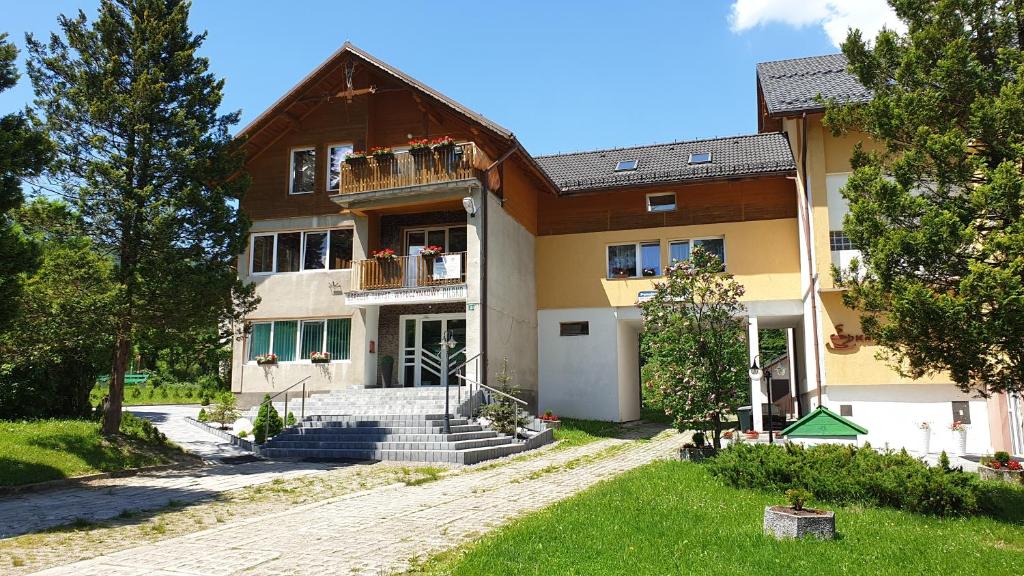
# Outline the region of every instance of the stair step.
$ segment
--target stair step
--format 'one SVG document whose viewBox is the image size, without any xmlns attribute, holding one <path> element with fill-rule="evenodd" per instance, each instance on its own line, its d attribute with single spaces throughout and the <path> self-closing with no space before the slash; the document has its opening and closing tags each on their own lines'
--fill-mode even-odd
<svg viewBox="0 0 1024 576">
<path fill-rule="evenodd" d="M 330 449 L 291 449 L 267 448 L 260 453 L 271 458 L 308 458 L 350 460 L 375 460 L 475 464 L 489 459 L 501 457 L 520 452 L 525 449 L 525 444 L 511 443 L 503 445 L 463 450 L 408 450 Z"/>
<path fill-rule="evenodd" d="M 321 431 L 310 433 L 305 433 L 301 430 L 287 431 L 273 437 L 272 441 L 332 441 L 375 442 L 456 442 L 470 440 L 479 440 L 497 437 L 499 433 L 488 430 L 447 434 L 439 433 L 381 433 L 365 434 L 362 430 L 342 429 L 341 430 Z"/>
<path fill-rule="evenodd" d="M 322 434 L 326 435 L 345 434 L 364 434 L 369 435 L 374 434 L 378 435 L 385 434 L 440 434 L 440 428 L 433 426 L 351 426 L 344 423 L 309 423 L 305 426 L 293 428 L 300 433 L 306 435 Z M 484 430 L 479 424 L 467 424 L 463 425 L 454 425 L 450 428 L 453 433 L 474 432 L 480 432 Z"/>
<path fill-rule="evenodd" d="M 312 441 L 306 440 L 298 441 L 290 439 L 281 440 L 274 438 L 268 444 L 267 449 L 312 449 L 333 450 L 356 449 L 381 450 L 432 450 L 437 451 L 464 450 L 510 444 L 512 441 L 510 437 L 499 436 L 491 438 L 475 440 L 466 440 L 455 442 L 434 441 L 416 442 L 395 442 L 358 441 L 342 438 L 320 441 Z"/>
</svg>

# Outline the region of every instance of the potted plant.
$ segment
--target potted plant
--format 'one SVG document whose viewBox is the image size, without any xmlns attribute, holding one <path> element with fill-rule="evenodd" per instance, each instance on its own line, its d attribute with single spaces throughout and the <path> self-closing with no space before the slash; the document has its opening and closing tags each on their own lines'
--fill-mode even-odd
<svg viewBox="0 0 1024 576">
<path fill-rule="evenodd" d="M 453 149 L 456 143 L 453 137 L 445 135 L 447 136 L 438 137 L 431 141 L 431 147 L 436 151 L 442 152 Z"/>
<path fill-rule="evenodd" d="M 278 361 L 278 357 L 273 353 L 266 354 L 257 355 L 255 359 L 258 365 L 275 365 Z"/>
<path fill-rule="evenodd" d="M 353 151 L 346 154 L 344 161 L 351 166 L 361 165 L 365 165 L 367 161 L 367 156 L 365 152 L 361 151 Z"/>
<path fill-rule="evenodd" d="M 630 277 L 632 273 L 632 269 L 623 267 L 613 267 L 612 269 L 613 277 L 617 279 L 622 279 Z"/>
<path fill-rule="evenodd" d="M 550 410 L 546 410 L 542 416 L 540 416 L 540 420 L 543 422 L 546 429 L 558 429 L 560 426 L 560 421 L 558 417 Z"/>
<path fill-rule="evenodd" d="M 823 539 L 833 539 L 835 534 L 835 523 L 834 512 L 809 508 L 804 507 L 807 500 L 811 498 L 813 494 L 803 489 L 795 488 L 786 491 L 786 496 L 790 506 L 767 506 L 765 510 L 763 528 L 766 533 L 780 539 L 785 538 L 800 538 L 806 536 L 811 536 Z"/>
<path fill-rule="evenodd" d="M 759 432 L 755 430 L 746 430 L 743 434 L 747 440 L 756 441 L 759 437 Z"/>
<path fill-rule="evenodd" d="M 370 148 L 369 154 L 374 158 L 377 167 L 390 170 L 394 159 L 394 153 L 390 147 L 375 146 Z"/>
<path fill-rule="evenodd" d="M 431 167 L 432 150 L 429 139 L 423 138 L 421 139 L 413 139 L 409 141 L 409 152 L 413 159 L 415 169 L 417 172 L 425 170 Z"/>
<path fill-rule="evenodd" d="M 930 449 L 931 426 L 929 422 L 921 422 L 918 426 L 921 434 L 921 438 L 922 452 L 925 454 L 929 453 Z"/>
<path fill-rule="evenodd" d="M 706 436 L 704 432 L 698 431 L 692 435 L 691 442 L 684 444 L 680 451 L 680 456 L 681 460 L 695 462 L 700 462 L 717 454 L 714 447 L 706 444 Z"/>
<path fill-rule="evenodd" d="M 382 275 L 385 281 L 391 282 L 401 277 L 401 268 L 398 263 L 398 256 L 394 249 L 387 248 L 383 248 L 385 249 L 372 251 L 370 256 L 377 261 Z"/>
<path fill-rule="evenodd" d="M 956 448 L 958 454 L 961 455 L 966 454 L 966 441 L 967 427 L 962 421 L 953 421 L 949 427 L 953 437 L 953 444 Z"/>
<path fill-rule="evenodd" d="M 376 250 L 371 252 L 371 256 L 375 259 L 382 262 L 391 261 L 395 261 L 398 257 L 396 251 L 389 248 L 385 248 L 381 250 Z"/>
<path fill-rule="evenodd" d="M 1002 451 L 998 451 L 991 457 L 986 457 L 981 459 L 979 469 L 979 476 L 985 480 L 1001 480 L 1009 482 L 1019 482 L 1024 481 L 1024 468 L 1019 461 L 1013 460 L 1008 452 Z"/>
<path fill-rule="evenodd" d="M 456 145 L 454 139 L 450 136 L 442 136 L 431 141 L 431 145 L 440 166 L 443 170 L 451 171 L 454 166 L 454 161 Z"/>
<path fill-rule="evenodd" d="M 444 253 L 444 248 L 436 245 L 430 245 L 420 250 L 420 255 L 424 260 L 428 274 L 433 274 L 433 265 L 436 258 Z"/>
<path fill-rule="evenodd" d="M 329 352 L 323 352 L 315 351 L 310 354 L 310 359 L 312 363 L 317 364 L 322 364 L 329 363 L 331 360 Z"/>
</svg>

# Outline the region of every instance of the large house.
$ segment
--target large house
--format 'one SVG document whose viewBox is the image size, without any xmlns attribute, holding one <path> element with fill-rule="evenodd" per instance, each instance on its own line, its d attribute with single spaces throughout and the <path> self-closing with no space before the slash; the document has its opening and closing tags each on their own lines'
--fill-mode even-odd
<svg viewBox="0 0 1024 576">
<path fill-rule="evenodd" d="M 771 362 L 773 401 L 793 418 L 823 405 L 864 427 L 872 444 L 918 448 L 922 421 L 935 428 L 934 449 L 948 447 L 950 434 L 941 432 L 955 419 L 969 422 L 968 450 L 1007 449 L 1023 453 L 1019 398 L 972 399 L 946 380 L 907 381 L 874 357 L 877 347 L 860 335 L 857 314 L 845 307 L 829 273 L 832 263 L 846 263 L 857 252 L 841 232 L 845 205 L 839 191 L 850 171 L 849 156 L 859 136 L 834 137 L 823 128 L 817 95 L 851 101 L 870 98 L 838 55 L 765 63 L 757 67 L 758 134 L 535 157 L 508 130 L 348 43 L 243 130 L 252 185 L 241 206 L 253 223 L 249 245 L 239 262 L 240 277 L 255 284 L 262 303 L 250 316 L 251 330 L 234 348 L 231 389 L 249 402 L 306 378 L 307 392 L 353 388 L 437 386 L 457 366 L 466 379 L 491 384 L 507 359 L 521 398 L 534 410 L 592 419 L 627 421 L 640 417 L 640 314 L 637 306 L 672 260 L 686 258 L 696 245 L 714 251 L 744 286 L 752 361 L 757 354 L 759 330 L 785 328 L 790 346 L 785 360 Z M 752 382 L 754 427 L 763 428 L 768 412 L 768 379 Z M 446 368 L 441 366 L 441 338 L 453 343 Z M 272 353 L 277 362 L 260 364 Z"/>
</svg>

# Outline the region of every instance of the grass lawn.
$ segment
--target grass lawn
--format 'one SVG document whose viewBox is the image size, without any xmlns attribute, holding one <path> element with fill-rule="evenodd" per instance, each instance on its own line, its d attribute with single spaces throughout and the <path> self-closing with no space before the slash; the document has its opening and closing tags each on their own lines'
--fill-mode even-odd
<svg viewBox="0 0 1024 576">
<path fill-rule="evenodd" d="M 127 406 L 136 405 L 196 404 L 200 404 L 202 387 L 192 384 L 165 384 L 155 387 L 145 384 L 126 384 L 123 404 Z M 97 405 L 108 392 L 108 387 L 95 386 L 90 393 L 90 401 L 92 405 Z M 211 397 L 214 392 L 210 392 Z"/>
<path fill-rule="evenodd" d="M 782 496 L 723 487 L 698 465 L 665 460 L 638 469 L 598 485 L 570 499 L 520 519 L 465 548 L 440 555 L 411 570 L 408 574 L 453 575 L 650 575 L 685 574 L 717 576 L 736 574 L 759 575 L 898 574 L 987 575 L 1020 574 L 1024 565 L 1024 530 L 1021 525 L 985 518 L 941 519 L 885 509 L 854 507 L 836 508 L 839 537 L 836 541 L 777 541 L 761 534 L 764 505 L 785 503 Z"/>
<path fill-rule="evenodd" d="M 554 439 L 560 442 L 559 447 L 570 447 L 584 445 L 605 438 L 617 437 L 621 430 L 621 426 L 616 423 L 604 421 L 569 419 L 571 418 L 562 418 L 560 428 L 554 431 Z"/>
<path fill-rule="evenodd" d="M 102 472 L 108 472 L 144 466 L 171 463 L 186 456 L 172 446 L 148 442 L 132 435 L 107 440 L 100 434 L 98 422 L 84 420 L 38 420 L 20 422 L 0 421 L 0 486 L 19 485 Z"/>
</svg>

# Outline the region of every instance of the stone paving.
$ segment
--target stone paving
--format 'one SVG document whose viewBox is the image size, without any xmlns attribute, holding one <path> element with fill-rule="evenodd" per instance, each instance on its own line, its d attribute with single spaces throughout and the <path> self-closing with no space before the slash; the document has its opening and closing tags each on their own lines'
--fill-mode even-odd
<svg viewBox="0 0 1024 576">
<path fill-rule="evenodd" d="M 198 414 L 200 405 L 161 405 L 159 406 L 129 406 L 125 408 L 138 416 L 149 420 L 171 440 L 187 451 L 197 455 L 206 460 L 218 461 L 227 458 L 245 455 L 249 453 L 233 445 L 186 422 L 184 417 L 189 416 L 195 418 Z"/>
<path fill-rule="evenodd" d="M 250 519 L 40 572 L 47 575 L 67 574 L 113 576 L 135 574 L 163 575 L 252 574 L 270 575 L 329 574 L 385 574 L 406 569 L 413 558 L 421 558 L 471 540 L 513 518 L 561 500 L 597 483 L 659 458 L 673 457 L 685 438 L 669 431 L 648 442 L 608 439 L 575 448 L 545 451 L 541 454 L 496 465 L 484 464 L 430 483 L 414 486 L 392 485 L 304 505 L 291 510 Z"/>
</svg>

